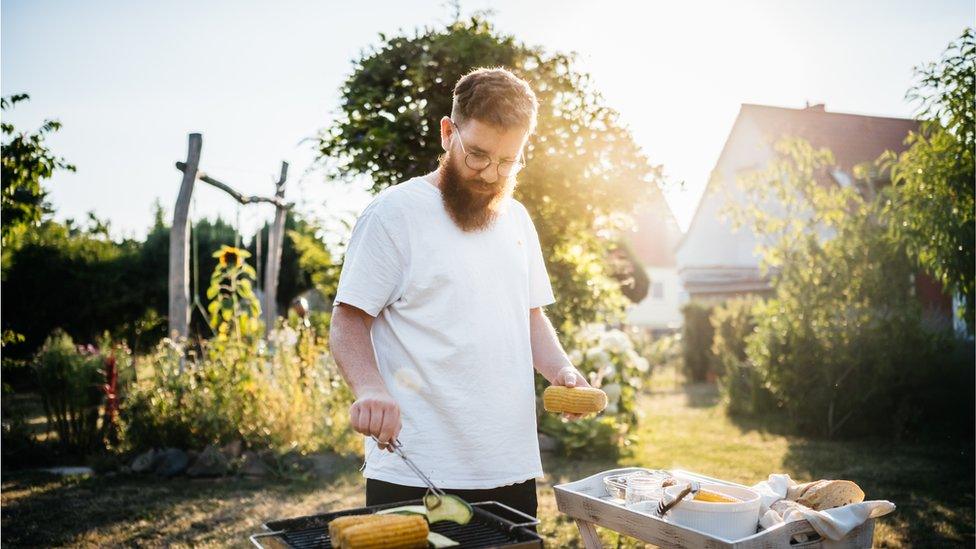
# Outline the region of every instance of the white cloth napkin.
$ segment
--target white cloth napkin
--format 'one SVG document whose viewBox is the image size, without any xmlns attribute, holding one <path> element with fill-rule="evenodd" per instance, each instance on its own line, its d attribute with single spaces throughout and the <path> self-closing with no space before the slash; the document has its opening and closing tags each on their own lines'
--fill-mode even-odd
<svg viewBox="0 0 976 549">
<path fill-rule="evenodd" d="M 806 508 L 792 509 L 783 516 L 769 508 L 773 503 L 786 497 L 787 489 L 797 483 L 785 474 L 770 474 L 767 481 L 761 482 L 751 487 L 761 495 L 760 524 L 765 530 L 778 523 L 806 519 L 820 535 L 832 540 L 840 540 L 852 530 L 870 518 L 880 517 L 893 511 L 896 507 L 892 502 L 884 500 L 867 501 L 821 511 Z"/>
</svg>

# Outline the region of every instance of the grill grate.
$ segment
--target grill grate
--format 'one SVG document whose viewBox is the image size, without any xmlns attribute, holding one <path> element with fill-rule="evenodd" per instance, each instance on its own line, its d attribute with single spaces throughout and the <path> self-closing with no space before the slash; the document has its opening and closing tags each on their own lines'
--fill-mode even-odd
<svg viewBox="0 0 976 549">
<path fill-rule="evenodd" d="M 461 548 L 508 547 L 542 547 L 542 539 L 536 532 L 523 527 L 518 527 L 513 523 L 485 509 L 498 504 L 494 502 L 473 503 L 474 516 L 468 524 L 462 525 L 447 521 L 435 523 L 430 526 L 431 531 L 439 533 L 459 543 Z M 344 515 L 370 513 L 386 508 L 412 504 L 419 504 L 421 500 L 409 501 L 358 509 L 270 522 L 264 525 L 267 529 L 278 532 L 274 537 L 278 543 L 268 546 L 280 546 L 282 541 L 290 547 L 324 549 L 333 547 L 327 531 L 328 522 L 336 517 Z M 256 538 L 251 539 L 257 546 L 262 546 Z"/>
</svg>

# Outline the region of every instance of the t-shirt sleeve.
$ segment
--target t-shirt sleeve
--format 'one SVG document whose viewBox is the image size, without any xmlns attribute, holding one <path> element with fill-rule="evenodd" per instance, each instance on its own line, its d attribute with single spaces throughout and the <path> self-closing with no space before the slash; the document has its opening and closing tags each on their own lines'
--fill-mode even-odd
<svg viewBox="0 0 976 549">
<path fill-rule="evenodd" d="M 355 223 L 346 251 L 334 305 L 343 303 L 357 307 L 375 317 L 387 306 L 398 299 L 403 287 L 407 265 L 406 247 L 396 232 L 391 232 L 384 220 L 383 209 L 374 201 L 363 212 Z"/>
<path fill-rule="evenodd" d="M 554 303 L 555 299 L 543 255 L 538 235 L 530 216 L 525 212 L 526 241 L 528 248 L 529 274 L 529 308 L 541 307 Z"/>
</svg>

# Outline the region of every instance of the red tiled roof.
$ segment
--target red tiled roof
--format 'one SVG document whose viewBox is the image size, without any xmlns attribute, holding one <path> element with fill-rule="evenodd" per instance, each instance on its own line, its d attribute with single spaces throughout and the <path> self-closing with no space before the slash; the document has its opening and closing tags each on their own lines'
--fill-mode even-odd
<svg viewBox="0 0 976 549">
<path fill-rule="evenodd" d="M 910 131 L 917 130 L 919 122 L 908 119 L 829 112 L 821 104 L 803 109 L 795 109 L 743 103 L 739 116 L 750 116 L 771 141 L 787 136 L 803 138 L 817 148 L 827 148 L 831 150 L 839 167 L 848 173 L 857 164 L 874 160 L 887 150 L 902 152 L 905 148 L 904 141 Z"/>
<path fill-rule="evenodd" d="M 901 152 L 906 149 L 904 141 L 910 131 L 917 130 L 919 124 L 917 120 L 846 113 L 827 112 L 823 104 L 798 109 L 752 104 L 742 104 L 738 115 L 733 125 L 733 130 L 745 117 L 754 120 L 771 145 L 781 138 L 789 136 L 803 138 L 817 148 L 827 148 L 833 153 L 837 166 L 849 175 L 854 165 L 875 160 L 886 150 Z M 702 203 L 709 192 L 712 181 L 710 180 L 699 202 L 688 229 L 675 246 L 680 246 L 696 227 Z M 735 132 L 731 130 L 716 165 L 729 147 L 729 141 Z"/>
</svg>

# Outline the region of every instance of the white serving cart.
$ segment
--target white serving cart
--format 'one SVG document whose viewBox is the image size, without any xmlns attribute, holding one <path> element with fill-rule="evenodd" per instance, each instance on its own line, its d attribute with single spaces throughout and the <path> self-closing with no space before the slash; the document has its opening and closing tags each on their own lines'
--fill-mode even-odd
<svg viewBox="0 0 976 549">
<path fill-rule="evenodd" d="M 720 539 L 699 531 L 674 524 L 657 517 L 627 509 L 621 501 L 608 494 L 603 477 L 637 471 L 641 468 L 625 468 L 605 471 L 577 481 L 554 486 L 557 509 L 575 520 L 586 549 L 600 549 L 602 545 L 594 526 L 602 526 L 634 538 L 665 548 L 752 549 L 783 547 L 798 549 L 823 548 L 872 548 L 875 519 L 870 519 L 850 532 L 844 539 L 836 541 L 821 538 L 807 521 L 795 521 L 781 524 L 743 539 L 732 541 Z M 705 482 L 738 486 L 742 485 L 683 470 L 671 470 L 673 475 Z"/>
</svg>

